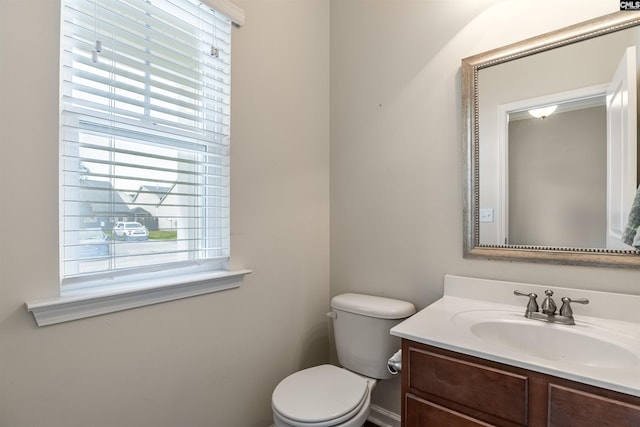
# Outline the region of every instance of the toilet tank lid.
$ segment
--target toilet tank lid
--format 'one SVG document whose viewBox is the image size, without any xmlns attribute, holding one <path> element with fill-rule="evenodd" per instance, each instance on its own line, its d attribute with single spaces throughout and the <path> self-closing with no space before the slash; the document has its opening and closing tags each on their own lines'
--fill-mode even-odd
<svg viewBox="0 0 640 427">
<path fill-rule="evenodd" d="M 409 317 L 415 313 L 415 306 L 411 303 L 395 299 L 362 294 L 350 293 L 345 293 L 333 297 L 331 301 L 331 307 L 334 309 L 377 318 L 388 319 L 401 319 Z"/>
</svg>

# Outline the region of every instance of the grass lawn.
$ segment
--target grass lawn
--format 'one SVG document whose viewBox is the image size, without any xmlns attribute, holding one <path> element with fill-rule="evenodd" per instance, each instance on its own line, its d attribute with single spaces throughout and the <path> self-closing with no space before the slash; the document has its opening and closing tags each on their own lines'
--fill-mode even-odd
<svg viewBox="0 0 640 427">
<path fill-rule="evenodd" d="M 177 240 L 177 230 L 150 230 L 149 233 L 149 240 Z M 110 238 L 108 239 L 113 239 L 113 235 L 112 231 L 105 231 L 105 234 Z"/>
<path fill-rule="evenodd" d="M 149 239 L 154 240 L 176 240 L 177 236 L 177 231 L 175 230 L 153 230 L 149 231 Z"/>
</svg>

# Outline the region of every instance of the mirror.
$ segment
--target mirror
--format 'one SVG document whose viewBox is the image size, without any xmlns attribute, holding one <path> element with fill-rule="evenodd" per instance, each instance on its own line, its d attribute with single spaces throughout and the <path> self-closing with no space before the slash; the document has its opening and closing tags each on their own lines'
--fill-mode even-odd
<svg viewBox="0 0 640 427">
<path fill-rule="evenodd" d="M 640 12 L 621 11 L 467 58 L 462 60 L 462 92 L 464 151 L 464 256 L 468 258 L 498 259 L 565 264 L 627 267 L 640 268 L 640 251 L 623 240 L 638 184 L 637 113 L 637 78 L 640 67 Z M 533 118 L 534 110 L 553 106 L 554 112 L 543 112 Z"/>
</svg>

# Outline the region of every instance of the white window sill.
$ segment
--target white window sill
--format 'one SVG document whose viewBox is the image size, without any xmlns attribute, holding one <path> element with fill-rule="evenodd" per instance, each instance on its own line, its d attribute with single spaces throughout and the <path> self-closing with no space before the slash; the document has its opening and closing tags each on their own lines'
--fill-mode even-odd
<svg viewBox="0 0 640 427">
<path fill-rule="evenodd" d="M 150 305 L 200 295 L 231 289 L 239 287 L 245 275 L 250 274 L 250 270 L 201 272 L 155 280 L 117 288 L 106 288 L 99 291 L 81 291 L 65 294 L 59 297 L 25 303 L 26 309 L 33 314 L 38 326 L 44 326 Z"/>
</svg>

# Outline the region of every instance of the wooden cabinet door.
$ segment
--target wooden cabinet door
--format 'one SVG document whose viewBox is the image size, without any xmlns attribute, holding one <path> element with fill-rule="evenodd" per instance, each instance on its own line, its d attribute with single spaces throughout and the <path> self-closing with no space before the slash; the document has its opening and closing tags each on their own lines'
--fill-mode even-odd
<svg viewBox="0 0 640 427">
<path fill-rule="evenodd" d="M 527 377 L 503 370 L 489 367 L 484 365 L 446 356 L 422 349 L 413 347 L 409 349 L 408 388 L 433 397 L 431 400 L 439 401 L 439 398 L 464 406 L 471 415 L 480 412 L 492 418 L 503 420 L 500 425 L 528 425 L 528 391 L 529 385 Z"/>
<path fill-rule="evenodd" d="M 402 427 L 468 427 L 489 426 L 512 427 L 640 427 L 640 397 L 630 395 L 495 362 L 410 341 L 403 339 L 402 402 Z"/>
<path fill-rule="evenodd" d="M 569 426 L 592 427 L 640 427 L 640 406 L 616 400 L 552 383 L 549 387 L 549 427 L 564 427 Z"/>
<path fill-rule="evenodd" d="M 408 393 L 405 397 L 405 412 L 404 417 L 406 426 L 415 427 L 491 427 L 492 425 L 473 418 L 437 404 L 420 398 Z"/>
</svg>

